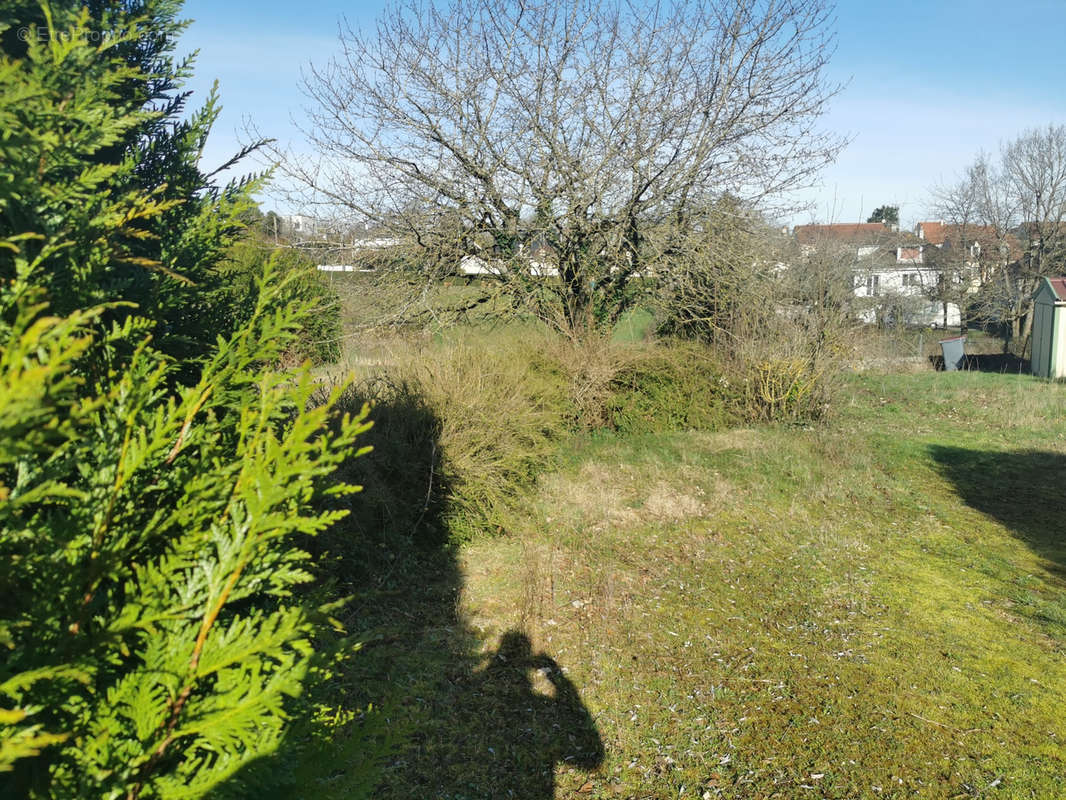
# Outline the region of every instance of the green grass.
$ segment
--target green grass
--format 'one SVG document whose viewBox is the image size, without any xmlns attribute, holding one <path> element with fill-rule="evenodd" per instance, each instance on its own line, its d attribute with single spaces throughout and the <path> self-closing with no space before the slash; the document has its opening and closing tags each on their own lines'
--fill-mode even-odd
<svg viewBox="0 0 1066 800">
<path fill-rule="evenodd" d="M 599 435 L 575 439 L 503 538 L 477 540 L 457 550 L 425 552 L 374 585 L 350 623 L 365 626 L 370 640 L 351 679 L 408 738 L 387 763 L 376 797 L 674 797 L 1055 797 L 1066 769 L 1066 545 L 1062 488 L 1066 483 L 1066 388 L 1020 376 L 924 373 L 912 375 L 851 377 L 838 416 L 820 427 L 769 426 L 718 433 Z"/>
<path fill-rule="evenodd" d="M 611 337 L 617 342 L 639 342 L 647 340 L 653 332 L 656 321 L 654 315 L 650 310 L 643 308 L 635 308 L 626 312 L 617 323 Z"/>
</svg>

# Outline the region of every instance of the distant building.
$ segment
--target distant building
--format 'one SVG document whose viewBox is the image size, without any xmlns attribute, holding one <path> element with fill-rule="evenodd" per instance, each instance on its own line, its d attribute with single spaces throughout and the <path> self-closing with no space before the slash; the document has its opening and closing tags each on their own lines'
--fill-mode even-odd
<svg viewBox="0 0 1066 800">
<path fill-rule="evenodd" d="M 905 324 L 937 326 L 946 324 L 943 304 L 933 299 L 942 274 L 926 262 L 920 237 L 882 223 L 844 223 L 840 224 L 795 226 L 793 233 L 802 253 L 808 255 L 825 246 L 851 253 L 857 317 L 867 323 L 889 320 Z M 949 303 L 946 316 L 948 326 L 958 326 L 962 318 L 957 304 Z"/>
<path fill-rule="evenodd" d="M 378 249 L 398 243 L 397 239 L 383 238 L 370 238 L 364 226 L 350 224 L 341 220 L 316 217 L 304 214 L 290 214 L 280 216 L 282 235 L 295 242 L 304 242 L 312 240 L 327 242 L 332 245 L 347 247 L 361 247 L 365 249 Z"/>
<path fill-rule="evenodd" d="M 867 254 L 879 248 L 880 241 L 893 233 L 893 229 L 881 223 L 838 223 L 836 224 L 814 224 L 795 226 L 792 233 L 803 251 L 809 252 L 815 248 L 826 244 L 845 245 L 854 245 L 867 250 Z"/>
<path fill-rule="evenodd" d="M 318 233 L 320 226 L 319 222 L 313 217 L 301 214 L 281 215 L 282 227 L 282 234 L 289 238 L 298 239 L 305 239 L 313 237 Z"/>
<path fill-rule="evenodd" d="M 917 222 L 916 233 L 923 246 L 933 246 L 972 271 L 975 290 L 986 282 L 999 267 L 1017 260 L 1023 255 L 1019 238 L 1010 232 L 998 232 L 994 226 L 971 224 L 964 225 L 947 224 L 942 221 Z"/>
<path fill-rule="evenodd" d="M 855 280 L 855 297 L 868 300 L 856 315 L 864 322 L 871 323 L 887 318 L 904 324 L 937 327 L 956 327 L 962 322 L 958 304 L 949 301 L 945 314 L 944 304 L 934 299 L 939 282 L 944 279 L 941 271 L 922 264 L 922 252 L 916 248 L 897 248 L 895 263 L 882 263 L 869 266 L 857 265 Z"/>
</svg>

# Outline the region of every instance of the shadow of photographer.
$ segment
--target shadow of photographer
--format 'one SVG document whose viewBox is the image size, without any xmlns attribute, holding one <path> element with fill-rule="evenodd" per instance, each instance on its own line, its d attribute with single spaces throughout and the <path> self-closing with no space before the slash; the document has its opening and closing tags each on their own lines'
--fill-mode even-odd
<svg viewBox="0 0 1066 800">
<path fill-rule="evenodd" d="M 365 440 L 375 450 L 344 465 L 337 478 L 365 487 L 348 502 L 351 513 L 313 543 L 318 594 L 326 600 L 349 595 L 352 599 L 338 615 L 347 632 L 363 643 L 359 651 L 330 668 L 329 680 L 310 686 L 304 705 L 352 716 L 342 727 L 315 727 L 289 737 L 275 756 L 242 775 L 237 794 L 262 800 L 285 797 L 343 798 L 473 800 L 498 797 L 544 800 L 555 797 L 557 768 L 562 765 L 581 771 L 595 771 L 605 756 L 601 738 L 576 686 L 548 653 L 536 653 L 524 632 L 510 629 L 496 640 L 469 624 L 460 606 L 464 577 L 455 544 L 448 539 L 446 514 L 451 490 L 438 445 L 441 423 L 415 388 L 404 384 L 373 385 L 374 423 Z M 356 409 L 366 396 L 354 395 L 347 401 Z"/>
<path fill-rule="evenodd" d="M 514 629 L 504 634 L 495 652 L 490 653 L 484 666 L 471 673 L 456 701 L 462 708 L 464 743 L 451 762 L 437 765 L 436 785 L 424 787 L 439 797 L 517 797 L 535 800 L 554 797 L 556 766 L 564 765 L 586 771 L 593 770 L 603 761 L 603 745 L 595 725 L 578 692 L 559 665 L 545 653 L 534 653 L 527 635 Z M 473 760 L 481 763 L 483 768 L 472 773 L 468 767 Z"/>
</svg>

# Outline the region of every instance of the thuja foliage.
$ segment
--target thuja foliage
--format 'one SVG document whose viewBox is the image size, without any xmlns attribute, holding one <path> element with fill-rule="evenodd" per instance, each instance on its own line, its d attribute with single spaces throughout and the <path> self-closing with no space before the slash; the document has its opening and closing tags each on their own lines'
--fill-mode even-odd
<svg viewBox="0 0 1066 800">
<path fill-rule="evenodd" d="M 132 151 L 155 114 L 126 99 L 145 73 L 127 57 L 145 31 L 134 24 L 101 42 L 93 37 L 88 11 L 64 20 L 63 37 L 47 8 L 40 9 L 47 35 L 31 37 L 18 57 L 0 53 L 0 446 L 0 797 L 193 798 L 216 794 L 243 768 L 277 750 L 313 659 L 312 638 L 329 609 L 311 607 L 298 587 L 310 580 L 305 542 L 344 515 L 342 505 L 326 512 L 318 496 L 350 494 L 356 487 L 329 480 L 367 426 L 364 412 L 342 417 L 335 409 L 340 387 L 322 403 L 310 403 L 314 385 L 306 371 L 280 372 L 269 369 L 294 342 L 314 304 L 292 297 L 288 279 L 267 264 L 255 290 L 255 304 L 232 331 L 203 342 L 195 361 L 180 355 L 173 321 L 208 299 L 191 289 L 171 305 L 169 287 L 188 287 L 161 246 L 160 231 L 187 200 L 136 180 L 138 158 Z M 220 242 L 215 224 L 229 213 L 202 206 L 171 235 L 182 241 Z M 153 297 L 130 295 L 121 279 L 144 273 L 159 281 Z"/>
<path fill-rule="evenodd" d="M 297 695 L 307 666 L 314 615 L 291 592 L 310 578 L 297 534 L 317 534 L 343 513 L 311 510 L 316 488 L 347 455 L 364 426 L 360 415 L 330 429 L 330 403 L 304 411 L 314 386 L 306 372 L 297 378 L 258 369 L 259 358 L 291 340 L 295 321 L 289 312 L 265 313 L 262 304 L 250 324 L 231 339 L 220 342 L 197 384 L 175 392 L 167 388 L 168 361 L 143 339 L 128 366 L 88 391 L 78 373 L 78 360 L 92 344 L 91 324 L 99 309 L 53 318 L 33 297 L 32 284 L 21 277 L 4 290 L 0 310 L 16 318 L 4 332 L 0 384 L 0 580 L 3 586 L 0 643 L 8 650 L 0 676 L 2 739 L 0 761 L 11 796 L 197 797 L 276 744 L 283 733 L 286 695 Z M 135 340 L 139 326 L 133 322 L 110 335 Z M 344 484 L 327 488 L 333 494 L 353 490 Z"/>
<path fill-rule="evenodd" d="M 286 274 L 287 300 L 310 303 L 314 308 L 314 314 L 304 322 L 297 339 L 282 359 L 286 363 L 296 363 L 308 358 L 314 363 L 327 363 L 336 361 L 341 355 L 340 343 L 342 338 L 339 296 L 320 278 L 311 259 L 300 251 L 289 248 L 278 248 L 261 236 L 253 232 L 237 242 L 228 250 L 220 269 L 230 296 L 234 322 L 241 325 L 254 307 L 258 290 L 258 279 L 267 265 Z"/>
<path fill-rule="evenodd" d="M 0 33 L 5 75 L 2 129 L 5 135 L 3 180 L 31 179 L 4 193 L 3 224 L 9 231 L 49 233 L 73 226 L 81 233 L 49 256 L 39 280 L 48 290 L 54 310 L 64 313 L 115 300 L 127 300 L 153 319 L 156 348 L 180 358 L 196 357 L 240 323 L 218 263 L 243 230 L 241 217 L 253 205 L 249 195 L 257 180 L 240 178 L 219 184 L 217 172 L 202 169 L 199 158 L 220 106 L 213 91 L 200 109 L 189 110 L 190 93 L 181 87 L 191 73 L 191 61 L 175 59 L 176 41 L 186 24 L 177 17 L 181 4 L 172 0 L 61 0 L 48 6 L 22 0 L 0 0 L 0 18 L 7 26 Z M 91 251 L 102 236 L 118 244 L 110 259 L 95 258 Z M 0 275 L 11 275 L 11 255 L 0 253 Z M 132 311 L 116 306 L 105 313 L 105 319 L 120 319 Z"/>
</svg>

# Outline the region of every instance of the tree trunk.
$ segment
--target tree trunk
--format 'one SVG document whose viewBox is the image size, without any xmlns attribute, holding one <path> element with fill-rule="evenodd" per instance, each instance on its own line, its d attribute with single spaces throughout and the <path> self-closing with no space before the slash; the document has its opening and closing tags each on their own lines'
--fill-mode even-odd
<svg viewBox="0 0 1066 800">
<path fill-rule="evenodd" d="M 1016 354 L 1024 358 L 1024 352 L 1031 333 L 1033 315 L 1031 302 L 1026 302 L 1022 307 L 1022 311 L 1024 318 L 1020 333 L 1020 344 L 1021 350 Z"/>
</svg>

